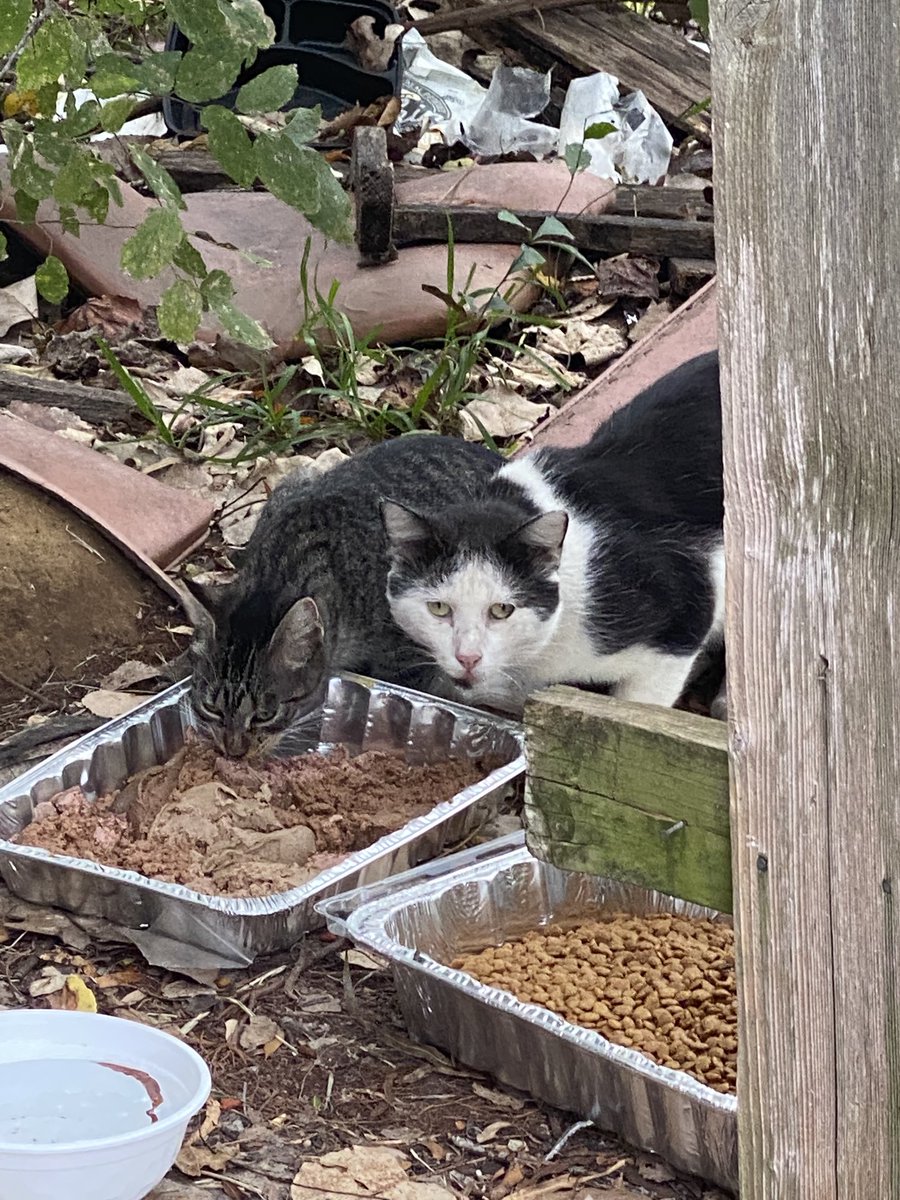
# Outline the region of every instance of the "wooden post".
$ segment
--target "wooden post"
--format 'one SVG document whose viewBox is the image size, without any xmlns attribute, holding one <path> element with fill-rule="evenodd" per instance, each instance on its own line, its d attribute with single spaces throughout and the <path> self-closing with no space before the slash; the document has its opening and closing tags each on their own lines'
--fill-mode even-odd
<svg viewBox="0 0 900 1200">
<path fill-rule="evenodd" d="M 900 8 L 892 0 L 712 0 L 713 97 L 718 183 L 716 202 L 725 428 L 733 864 L 739 957 L 741 1200 L 898 1200 L 900 1193 L 900 447 Z"/>
</svg>

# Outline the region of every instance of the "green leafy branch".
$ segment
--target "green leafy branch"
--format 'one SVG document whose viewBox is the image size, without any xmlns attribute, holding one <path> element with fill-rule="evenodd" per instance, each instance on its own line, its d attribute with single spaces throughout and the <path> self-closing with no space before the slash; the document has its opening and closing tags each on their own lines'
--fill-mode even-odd
<svg viewBox="0 0 900 1200">
<path fill-rule="evenodd" d="M 4 96 L 0 133 L 8 151 L 9 178 L 19 223 L 32 224 L 41 201 L 55 200 L 63 230 L 76 236 L 84 222 L 106 223 L 111 206 L 122 207 L 121 189 L 113 167 L 94 154 L 89 138 L 99 130 L 116 135 L 145 101 L 173 95 L 200 106 L 210 151 L 233 181 L 246 188 L 259 181 L 273 194 L 302 213 L 327 237 L 347 241 L 351 235 L 349 199 L 325 160 L 308 146 L 321 121 L 320 109 L 297 109 L 283 128 L 250 134 L 249 119 L 279 110 L 291 100 L 298 84 L 295 65 L 271 66 L 238 89 L 234 111 L 214 102 L 232 92 L 238 78 L 274 40 L 274 27 L 258 0 L 164 0 L 166 16 L 177 24 L 192 44 L 187 51 L 125 51 L 112 47 L 105 29 L 110 17 L 124 18 L 140 28 L 151 10 L 142 0 L 86 0 L 77 10 L 64 12 L 54 0 L 46 0 L 37 20 L 28 0 L 0 0 L 0 51 L 17 73 L 15 87 Z M 215 314 L 228 336 L 260 351 L 273 344 L 261 326 L 234 306 L 234 287 L 226 271 L 210 269 L 181 222 L 185 204 L 175 179 L 142 148 L 131 146 L 131 160 L 158 203 L 122 248 L 121 267 L 135 279 L 152 279 L 167 271 L 176 277 L 163 294 L 157 315 L 162 333 L 176 342 L 191 340 L 205 313 Z M 47 299 L 58 303 L 67 293 L 68 281 L 63 263 L 51 256 L 37 274 L 37 287 Z M 83 88 L 91 94 L 79 103 L 75 93 Z M 5 242 L 0 234 L 0 258 L 5 254 Z"/>
</svg>

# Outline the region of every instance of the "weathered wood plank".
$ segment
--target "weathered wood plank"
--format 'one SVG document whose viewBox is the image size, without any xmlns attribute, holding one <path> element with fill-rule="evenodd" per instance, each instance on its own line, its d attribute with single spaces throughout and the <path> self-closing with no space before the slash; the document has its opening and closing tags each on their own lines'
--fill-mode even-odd
<svg viewBox="0 0 900 1200">
<path fill-rule="evenodd" d="M 729 912 L 731 908 L 727 735 L 722 724 L 679 711 L 626 703 L 568 688 L 552 688 L 529 701 L 525 714 L 528 761 L 526 808 L 529 844 L 535 854 L 565 869 L 584 870 L 635 883 Z"/>
<path fill-rule="evenodd" d="M 8 407 L 15 400 L 31 403 L 65 408 L 91 423 L 100 425 L 107 424 L 137 430 L 145 430 L 148 422 L 138 414 L 132 400 L 125 393 L 93 387 L 70 381 L 37 378 L 9 368 L 0 368 L 0 408 Z"/>
<path fill-rule="evenodd" d="M 566 870 L 583 871 L 652 889 L 728 913 L 733 909 L 729 834 L 712 831 L 693 823 L 650 812 L 602 795 L 592 795 L 587 799 L 581 790 L 546 780 L 534 780 L 525 809 L 528 847 L 534 855 Z"/>
<path fill-rule="evenodd" d="M 604 254 L 632 253 L 663 257 L 675 256 L 709 258 L 714 252 L 714 232 L 712 222 L 658 218 L 633 217 L 614 214 L 588 215 L 566 215 L 562 218 L 579 249 Z M 513 244 L 520 243 L 525 235 L 521 228 L 500 220 L 493 209 L 470 207 L 448 210 L 432 205 L 405 204 L 394 209 L 394 242 L 399 246 L 428 242 L 447 242 L 448 219 L 452 221 L 455 239 L 459 242 L 475 242 Z M 516 215 L 534 233 L 547 213 L 516 210 Z"/>
<path fill-rule="evenodd" d="M 716 264 L 714 259 L 691 259 L 675 257 L 668 260 L 669 281 L 673 293 L 680 296 L 686 296 L 691 294 L 716 274 Z"/>
<path fill-rule="evenodd" d="M 724 419 L 727 575 L 727 641 L 732 758 L 732 817 L 739 959 L 741 1199 L 759 1200 L 898 1200 L 900 1196 L 900 724 L 900 418 L 896 283 L 900 269 L 900 205 L 896 204 L 899 132 L 892 118 L 900 103 L 900 28 L 896 4 L 822 0 L 719 0 L 710 6 L 713 21 L 720 319 Z"/>
</svg>

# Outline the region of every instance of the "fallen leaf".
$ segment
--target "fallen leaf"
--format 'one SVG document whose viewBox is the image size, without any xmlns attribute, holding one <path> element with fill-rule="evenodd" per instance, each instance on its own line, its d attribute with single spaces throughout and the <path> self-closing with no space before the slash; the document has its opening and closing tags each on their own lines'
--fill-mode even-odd
<svg viewBox="0 0 900 1200">
<path fill-rule="evenodd" d="M 145 979 L 142 971 L 136 967 L 129 967 L 121 970 L 102 975 L 94 981 L 96 987 L 102 990 L 123 986 L 132 987 Z"/>
<path fill-rule="evenodd" d="M 474 1081 L 471 1088 L 474 1094 L 500 1108 L 509 1111 L 520 1112 L 525 1106 L 525 1101 L 519 1098 L 498 1090 L 487 1087 Z"/>
<path fill-rule="evenodd" d="M 481 441 L 484 431 L 494 438 L 505 439 L 515 437 L 527 432 L 548 415 L 550 405 L 530 402 L 512 388 L 496 385 L 479 397 L 465 405 L 460 414 L 462 432 L 465 439 L 471 441 Z"/>
<path fill-rule="evenodd" d="M 242 1049 L 249 1050 L 255 1050 L 263 1048 L 274 1039 L 282 1040 L 284 1035 L 275 1021 L 267 1017 L 254 1015 L 240 1031 L 239 1044 Z"/>
<path fill-rule="evenodd" d="M 600 322 L 595 324 L 581 319 L 571 319 L 560 325 L 546 328 L 541 331 L 537 343 L 540 349 L 565 359 L 579 355 L 587 367 L 599 365 L 623 353 L 628 347 L 628 341 L 614 324 Z"/>
<path fill-rule="evenodd" d="M 96 436 L 94 428 L 73 412 L 63 407 L 42 405 L 20 400 L 12 400 L 8 407 L 9 412 L 26 420 L 31 424 L 50 431 L 60 433 L 84 444 L 91 444 Z"/>
<path fill-rule="evenodd" d="M 341 952 L 340 957 L 346 962 L 351 965 L 360 967 L 369 970 L 380 970 L 386 965 L 384 961 L 376 959 L 365 952 L 357 949 L 352 948 Z"/>
<path fill-rule="evenodd" d="M 503 372 L 504 377 L 518 388 L 530 393 L 550 391 L 570 390 L 581 386 L 585 381 L 585 375 L 570 368 L 557 360 L 550 354 L 533 348 L 531 353 L 521 355 L 509 363 L 504 365 Z"/>
<path fill-rule="evenodd" d="M 208 1140 L 209 1136 L 218 1125 L 221 1117 L 222 1107 L 218 1100 L 210 1098 L 205 1107 L 203 1120 L 195 1138 L 191 1137 L 190 1141 L 198 1140 L 204 1142 Z"/>
<path fill-rule="evenodd" d="M 494 1141 L 501 1129 L 511 1128 L 508 1122 L 502 1121 L 496 1121 L 487 1126 L 474 1138 L 479 1145 Z"/>
<path fill-rule="evenodd" d="M 145 701 L 147 697 L 124 692 L 99 689 L 88 693 L 81 699 L 80 704 L 89 711 L 98 716 L 109 719 L 126 714 Z"/>
<path fill-rule="evenodd" d="M 113 296 L 91 297 L 55 326 L 55 331 L 60 334 L 97 330 L 101 332 L 108 341 L 120 340 L 125 334 L 132 331 L 141 324 L 143 314 L 141 306 L 137 301 L 129 297 Z"/>
<path fill-rule="evenodd" d="M 671 309 L 668 301 L 651 302 L 639 320 L 628 329 L 628 338 L 633 343 L 638 342 L 659 328 L 670 317 Z"/>
<path fill-rule="evenodd" d="M 76 975 L 67 975 L 65 979 L 63 988 L 53 992 L 47 997 L 51 1008 L 72 1011 L 97 1013 L 97 1004 L 95 995 L 82 978 Z"/>
<path fill-rule="evenodd" d="M 380 1200 L 448 1200 L 454 1194 L 442 1185 L 428 1180 L 410 1180 L 407 1175 L 411 1164 L 402 1152 L 391 1147 L 355 1146 L 343 1150 L 329 1153 L 302 1165 L 291 1186 L 291 1200 L 309 1200 L 317 1195 L 332 1197 L 337 1195 L 378 1196 Z"/>
<path fill-rule="evenodd" d="M 31 276 L 0 289 L 0 336 L 6 335 L 15 325 L 35 319 L 38 314 L 38 301 L 35 277 Z"/>
<path fill-rule="evenodd" d="M 425 1147 L 434 1159 L 441 1163 L 447 1156 L 448 1151 L 433 1137 L 425 1137 L 420 1139 L 420 1144 Z"/>
<path fill-rule="evenodd" d="M 183 1173 L 192 1178 L 199 1178 L 207 1171 L 221 1172 L 240 1152 L 240 1146 L 236 1144 L 227 1144 L 213 1150 L 201 1143 L 184 1145 L 176 1160 L 176 1166 Z"/>
<path fill-rule="evenodd" d="M 154 666 L 137 660 L 127 660 L 100 681 L 100 688 L 114 692 L 123 691 L 139 683 L 143 683 L 158 678 L 161 670 L 159 665 Z"/>
<path fill-rule="evenodd" d="M 509 1169 L 503 1177 L 502 1182 L 504 1188 L 511 1189 L 516 1187 L 525 1177 L 525 1172 L 523 1167 L 518 1163 L 514 1163 Z"/>
<path fill-rule="evenodd" d="M 33 980 L 29 986 L 29 995 L 33 998 L 49 996 L 63 989 L 66 982 L 66 975 L 55 967 L 49 966 L 43 968 L 39 977 Z"/>
</svg>

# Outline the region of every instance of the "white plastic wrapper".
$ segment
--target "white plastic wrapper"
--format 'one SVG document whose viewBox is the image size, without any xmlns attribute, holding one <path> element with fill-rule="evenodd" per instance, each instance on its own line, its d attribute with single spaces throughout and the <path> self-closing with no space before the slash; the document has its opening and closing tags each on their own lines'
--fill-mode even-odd
<svg viewBox="0 0 900 1200">
<path fill-rule="evenodd" d="M 573 81 L 568 90 L 561 117 L 557 151 L 562 157 L 568 145 L 583 143 L 591 158 L 587 171 L 600 177 L 628 183 L 656 183 L 667 174 L 673 143 L 672 137 L 658 113 L 653 109 L 642 92 L 637 91 L 620 98 L 617 79 L 608 73 L 600 72 Z M 616 130 L 601 138 L 584 139 L 584 131 L 596 123 L 607 123 L 616 126 Z"/>
<path fill-rule="evenodd" d="M 394 127 L 399 134 L 418 129 L 424 134 L 426 145 L 432 140 L 428 135 L 436 133 L 448 146 L 462 139 L 463 129 L 468 127 L 487 94 L 487 90 L 461 70 L 438 58 L 431 52 L 422 36 L 413 28 L 405 34 L 402 43 L 403 68 L 402 107 Z"/>
<path fill-rule="evenodd" d="M 436 142 L 465 144 L 476 154 L 485 157 L 527 151 L 540 160 L 556 152 L 561 158 L 570 144 L 583 145 L 590 155 L 589 173 L 618 182 L 656 183 L 667 175 L 673 140 L 662 119 L 639 90 L 620 99 L 618 79 L 604 71 L 574 80 L 568 89 L 559 130 L 532 120 L 544 110 L 550 98 L 550 75 L 524 68 L 499 67 L 487 90 L 465 73 L 434 55 L 418 32 L 409 30 L 402 42 L 404 69 L 401 113 L 395 125 L 398 134 L 416 130 L 423 136 L 407 159 L 419 162 L 425 149 Z M 585 130 L 600 122 L 616 126 L 606 137 L 585 139 Z"/>
</svg>

